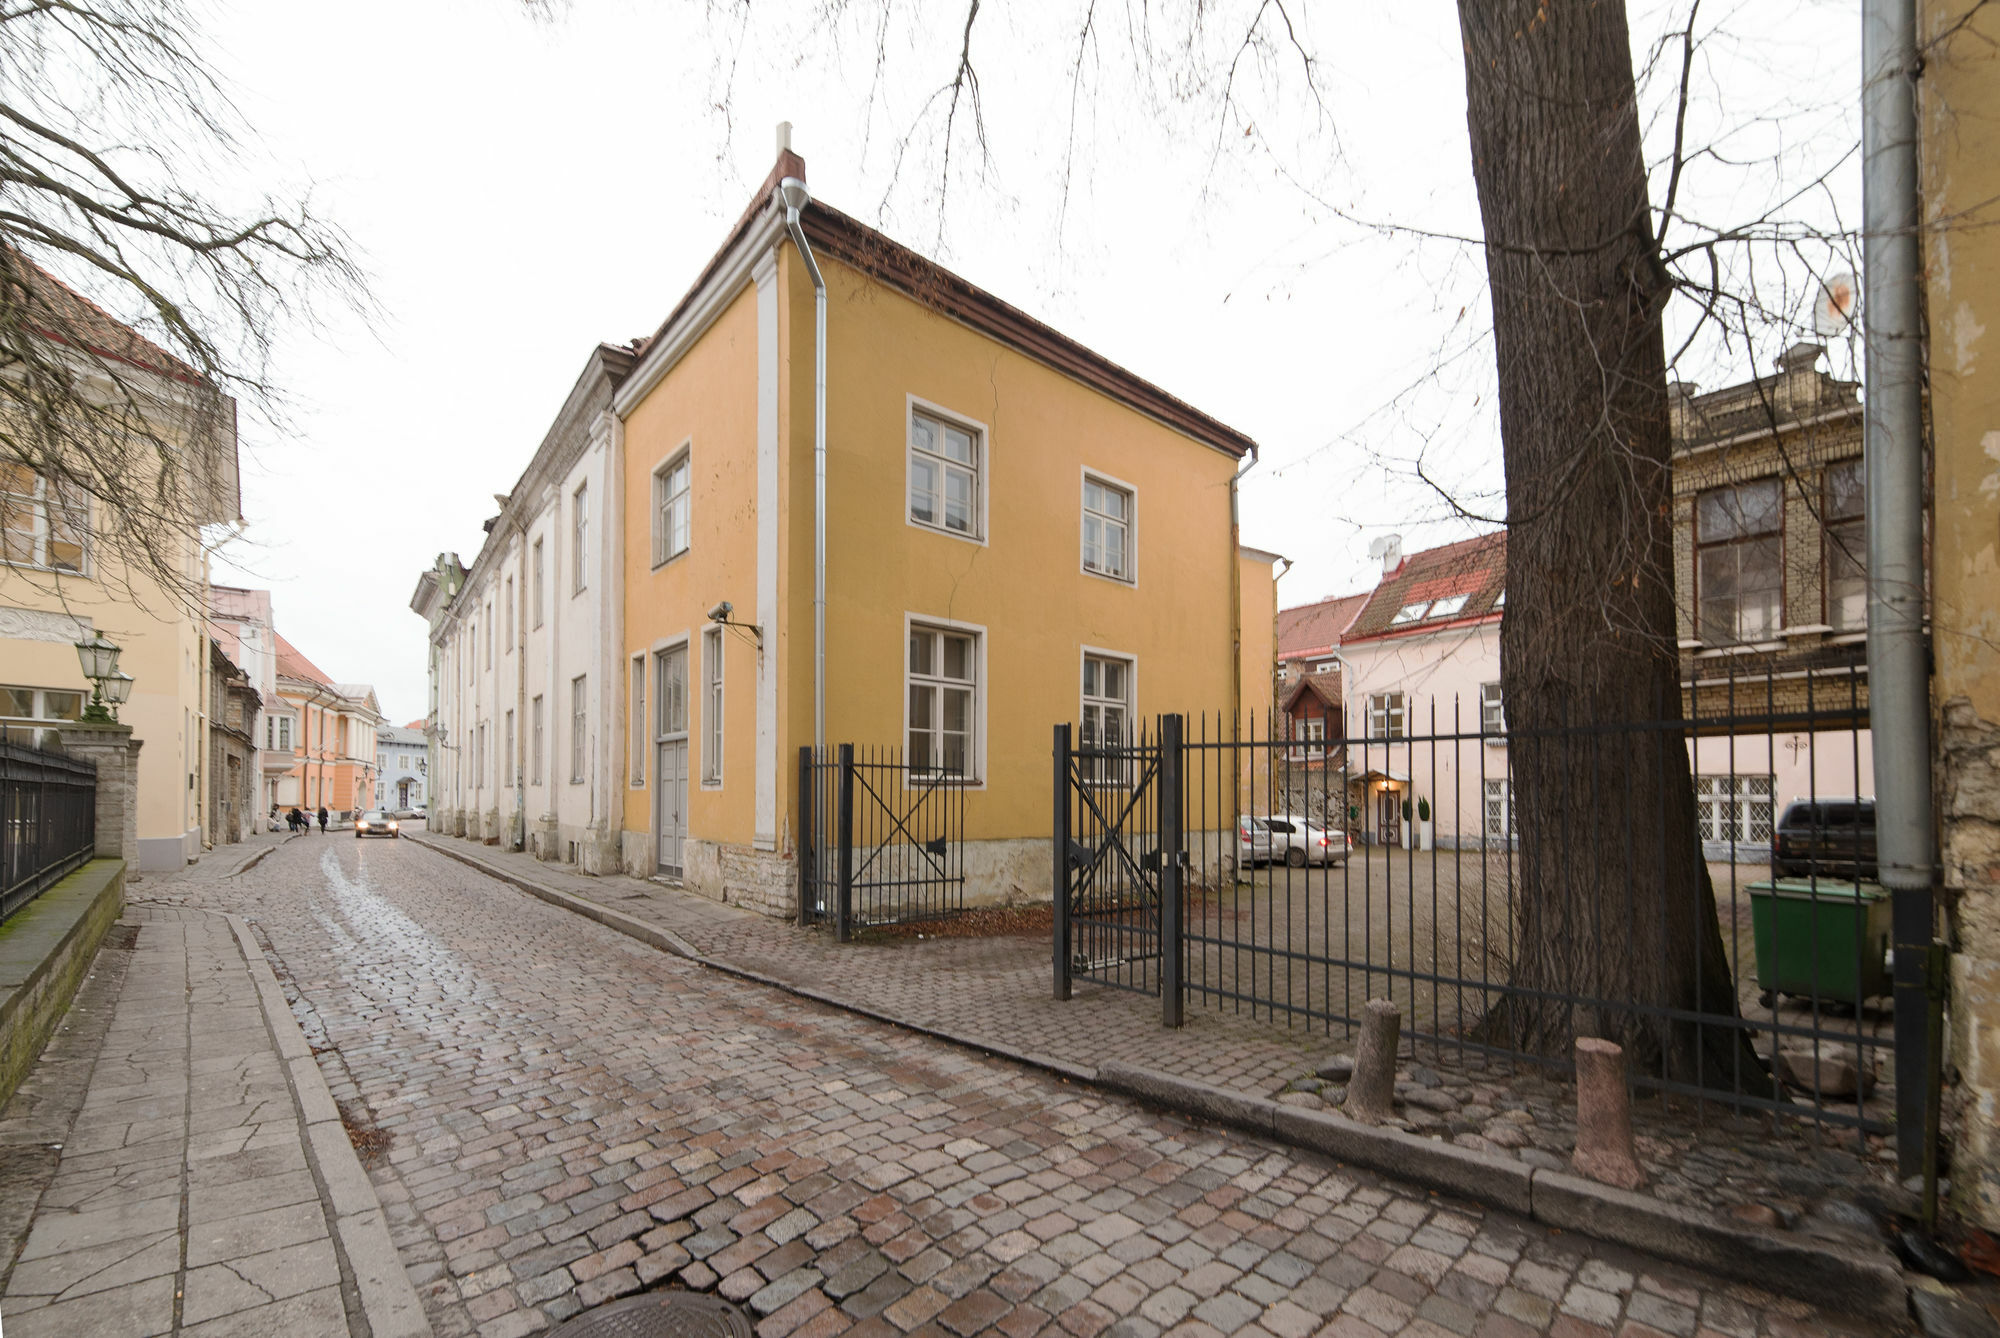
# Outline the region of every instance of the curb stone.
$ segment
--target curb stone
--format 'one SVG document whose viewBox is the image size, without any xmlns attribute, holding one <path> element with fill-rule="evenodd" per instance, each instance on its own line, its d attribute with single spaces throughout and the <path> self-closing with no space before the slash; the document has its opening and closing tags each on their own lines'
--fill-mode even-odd
<svg viewBox="0 0 2000 1338">
<path fill-rule="evenodd" d="M 365 1320 L 373 1338 L 432 1338 L 433 1330 L 393 1244 L 379 1200 L 340 1121 L 337 1106 L 270 967 L 242 916 L 226 914 L 259 995 L 262 1010 L 291 1082 L 310 1157 L 325 1188 L 332 1219 L 330 1224 L 351 1269 Z"/>
<path fill-rule="evenodd" d="M 1184 1116 L 1226 1124 L 1264 1138 L 1374 1170 L 1438 1192 L 1461 1196 L 1538 1222 L 1809 1302 L 1838 1307 L 1895 1329 L 1909 1321 L 1909 1295 L 1900 1270 L 1885 1251 L 1869 1256 L 1818 1243 L 1733 1227 L 1689 1209 L 1497 1155 L 1301 1108 L 1115 1061 L 1092 1069 L 901 1019 L 833 995 L 709 957 L 676 933 L 518 875 L 433 839 L 411 837 L 418 844 L 530 895 L 712 970 L 834 1008 L 1141 1100 Z"/>
</svg>

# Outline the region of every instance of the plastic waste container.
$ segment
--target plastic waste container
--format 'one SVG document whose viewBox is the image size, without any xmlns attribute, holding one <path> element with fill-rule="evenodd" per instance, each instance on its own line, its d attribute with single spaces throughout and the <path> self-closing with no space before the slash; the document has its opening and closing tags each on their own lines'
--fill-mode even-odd
<svg viewBox="0 0 2000 1338">
<path fill-rule="evenodd" d="M 1886 958 L 1891 938 L 1891 901 L 1879 883 L 1801 878 L 1762 881 L 1749 885 L 1758 987 L 1766 991 L 1859 1004 L 1867 997 L 1889 995 L 1892 985 Z"/>
</svg>

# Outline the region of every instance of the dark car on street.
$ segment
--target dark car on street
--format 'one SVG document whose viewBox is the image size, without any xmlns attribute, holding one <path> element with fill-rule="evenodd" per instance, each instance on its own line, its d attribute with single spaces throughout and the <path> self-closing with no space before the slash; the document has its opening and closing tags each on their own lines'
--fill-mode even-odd
<svg viewBox="0 0 2000 1338">
<path fill-rule="evenodd" d="M 1845 881 L 1873 881 L 1878 877 L 1874 799 L 1822 798 L 1789 802 L 1778 822 L 1772 841 L 1772 873 L 1774 878 L 1820 877 Z"/>
<path fill-rule="evenodd" d="M 379 810 L 363 812 L 356 820 L 354 828 L 357 839 L 368 836 L 386 836 L 392 838 L 400 837 L 399 822 L 387 813 Z"/>
</svg>

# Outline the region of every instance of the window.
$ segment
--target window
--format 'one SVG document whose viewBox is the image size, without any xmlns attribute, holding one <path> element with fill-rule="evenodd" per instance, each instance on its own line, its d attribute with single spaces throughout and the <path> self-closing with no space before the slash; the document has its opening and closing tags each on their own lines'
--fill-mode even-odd
<svg viewBox="0 0 2000 1338">
<path fill-rule="evenodd" d="M 1425 616 L 1429 618 L 1441 618 L 1455 616 L 1461 613 L 1469 597 L 1465 593 L 1436 600 Z"/>
<path fill-rule="evenodd" d="M 1701 839 L 1706 842 L 1736 844 L 1764 844 L 1770 841 L 1773 828 L 1774 777 L 1769 775 L 1697 776 L 1696 791 Z"/>
<path fill-rule="evenodd" d="M 494 647 L 495 635 L 493 609 L 490 601 L 487 606 L 486 614 L 485 667 L 489 670 L 493 669 L 494 659 Z"/>
<path fill-rule="evenodd" d="M 586 720 L 587 716 L 587 676 L 581 675 L 572 680 L 570 753 L 571 771 L 570 779 L 572 784 L 584 783 L 587 758 Z"/>
<path fill-rule="evenodd" d="M 267 736 L 266 747 L 270 750 L 284 752 L 293 752 L 293 718 L 287 715 L 269 715 L 267 719 Z"/>
<path fill-rule="evenodd" d="M 657 738 L 664 739 L 686 736 L 687 728 L 687 653 L 685 646 L 678 646 L 656 655 L 656 678 L 655 707 Z"/>
<path fill-rule="evenodd" d="M 704 638 L 704 653 L 706 662 L 704 768 L 704 783 L 720 785 L 723 779 L 725 713 L 724 694 L 724 642 L 722 628 L 717 627 L 706 630 Z"/>
<path fill-rule="evenodd" d="M 1518 839 L 1518 830 L 1511 800 L 1511 785 L 1507 779 L 1488 779 L 1483 782 L 1483 829 L 1486 839 L 1494 841 Z"/>
<path fill-rule="evenodd" d="M 689 522 L 691 457 L 685 450 L 653 473 L 653 564 L 657 566 L 686 551 L 689 546 Z"/>
<path fill-rule="evenodd" d="M 583 484 L 574 491 L 572 503 L 573 546 L 573 592 L 581 592 L 587 588 L 588 560 L 588 532 L 589 522 L 588 499 L 588 484 Z"/>
<path fill-rule="evenodd" d="M 1339 661 L 1328 661 L 1319 664 L 1314 667 L 1314 674 L 1323 674 L 1337 672 L 1339 665 Z"/>
<path fill-rule="evenodd" d="M 486 777 L 486 726 L 482 722 L 477 728 L 474 758 L 475 788 L 484 788 Z"/>
<path fill-rule="evenodd" d="M 1402 691 L 1370 695 L 1367 700 L 1367 719 L 1368 737 L 1379 739 L 1399 739 L 1405 737 L 1405 700 Z"/>
<path fill-rule="evenodd" d="M 1125 777 L 1128 767 L 1126 758 L 1105 755 L 1125 748 L 1130 744 L 1131 686 L 1131 663 L 1125 659 L 1086 654 L 1082 663 L 1081 708 L 1079 761 L 1086 779 L 1102 783 L 1116 783 Z"/>
<path fill-rule="evenodd" d="M 85 570 L 89 513 L 88 495 L 71 483 L 55 482 L 18 462 L 0 462 L 0 561 L 79 573 Z"/>
<path fill-rule="evenodd" d="M 630 732 L 628 751 L 629 783 L 635 789 L 645 785 L 645 759 L 647 739 L 646 692 L 646 663 L 643 654 L 631 658 L 628 719 Z"/>
<path fill-rule="evenodd" d="M 1722 645 L 1767 638 L 1780 627 L 1782 594 L 1781 543 L 1781 484 L 1776 478 L 1703 491 L 1696 500 L 1697 637 L 1706 644 Z"/>
<path fill-rule="evenodd" d="M 974 736 L 977 641 L 972 633 L 913 625 L 909 633 L 907 759 L 912 775 L 940 773 L 959 779 L 973 779 L 976 740 Z"/>
<path fill-rule="evenodd" d="M 1465 593 L 1433 600 L 1418 601 L 1402 606 L 1391 619 L 1390 626 L 1399 626 L 1431 619 L 1451 617 L 1461 613 L 1469 598 Z"/>
<path fill-rule="evenodd" d="M 1498 682 L 1487 682 L 1480 685 L 1480 715 L 1481 733 L 1487 735 L 1503 735 L 1506 730 L 1502 684 Z"/>
<path fill-rule="evenodd" d="M 0 718 L 13 720 L 54 721 L 74 721 L 80 718 L 84 703 L 84 694 L 76 691 L 7 686 L 0 688 Z"/>
<path fill-rule="evenodd" d="M 532 560 L 532 626 L 538 628 L 543 625 L 544 617 L 545 590 L 544 569 L 544 544 L 540 538 L 533 543 Z"/>
<path fill-rule="evenodd" d="M 980 484 L 982 467 L 980 438 L 973 431 L 919 411 L 913 411 L 910 426 L 909 479 L 909 519 L 915 523 L 976 539 L 982 538 Z"/>
<path fill-rule="evenodd" d="M 1317 716 L 1298 718 L 1293 723 L 1293 737 L 1295 741 L 1306 742 L 1314 742 L 1323 741 L 1325 737 L 1325 718 Z"/>
<path fill-rule="evenodd" d="M 1424 618 L 1429 607 L 1428 600 L 1402 606 L 1391 619 L 1391 627 L 1420 621 Z"/>
<path fill-rule="evenodd" d="M 1082 562 L 1084 570 L 1129 582 L 1132 578 L 1130 532 L 1133 513 L 1133 493 L 1107 481 L 1086 475 L 1083 484 Z"/>
<path fill-rule="evenodd" d="M 511 783 L 517 774 L 515 763 L 515 712 L 511 709 L 505 712 L 504 721 L 504 740 L 505 748 L 501 761 L 501 783 Z"/>
<path fill-rule="evenodd" d="M 531 784 L 538 786 L 542 784 L 543 770 L 544 708 L 544 698 L 538 694 L 531 700 L 530 778 Z"/>
<path fill-rule="evenodd" d="M 515 590 L 514 579 L 511 575 L 506 579 L 505 586 L 506 622 L 505 653 L 511 653 L 516 638 L 515 625 Z"/>
<path fill-rule="evenodd" d="M 1863 461 L 1855 459 L 1827 467 L 1824 480 L 1824 546 L 1826 622 L 1839 631 L 1863 631 L 1867 624 L 1867 579 Z"/>
</svg>

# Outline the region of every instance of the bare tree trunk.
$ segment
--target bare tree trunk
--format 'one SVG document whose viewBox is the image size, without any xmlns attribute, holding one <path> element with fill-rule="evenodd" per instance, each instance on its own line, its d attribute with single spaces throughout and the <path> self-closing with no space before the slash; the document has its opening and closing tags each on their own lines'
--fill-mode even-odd
<svg viewBox="0 0 2000 1338">
<path fill-rule="evenodd" d="M 1574 1035 L 1599 1035 L 1624 1045 L 1635 1067 L 1689 1080 L 1768 1089 L 1768 1078 L 1740 1031 L 1663 1017 L 1662 1009 L 1732 1016 L 1738 1011 L 1699 841 L 1687 750 L 1678 728 L 1630 729 L 1636 722 L 1678 722 L 1681 716 L 1675 633 L 1669 425 L 1661 312 L 1671 288 L 1652 229 L 1624 4 L 1550 4 L 1543 0 L 1460 0 L 1474 174 L 1482 210 L 1495 334 L 1510 529 L 1502 665 L 1523 879 L 1512 994 L 1484 1023 L 1490 1038 L 1534 1052 L 1567 1056 Z M 1535 992 L 1580 996 L 1596 1002 L 1573 1005 Z"/>
</svg>

